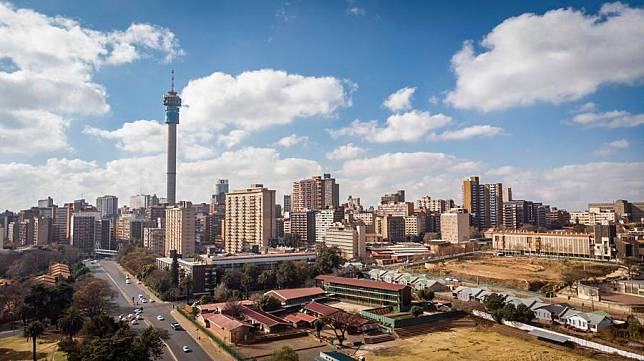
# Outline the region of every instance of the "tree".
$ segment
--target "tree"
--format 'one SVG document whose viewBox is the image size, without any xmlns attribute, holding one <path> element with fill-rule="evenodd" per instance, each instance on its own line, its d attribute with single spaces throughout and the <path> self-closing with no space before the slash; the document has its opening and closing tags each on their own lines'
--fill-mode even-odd
<svg viewBox="0 0 644 361">
<path fill-rule="evenodd" d="M 266 312 L 272 311 L 277 309 L 281 307 L 281 303 L 276 299 L 275 298 L 268 295 L 261 295 L 254 300 L 254 305 L 259 309 Z"/>
<path fill-rule="evenodd" d="M 485 307 L 488 312 L 492 312 L 496 310 L 501 309 L 505 304 L 503 297 L 503 296 L 500 295 L 495 293 L 491 293 L 493 294 L 488 295 L 484 298 L 484 302 Z"/>
<path fill-rule="evenodd" d="M 269 290 L 275 288 L 276 282 L 276 278 L 275 271 L 271 270 L 267 270 L 262 272 L 258 277 L 257 279 L 259 284 L 263 290 Z"/>
<path fill-rule="evenodd" d="M 340 250 L 336 247 L 327 247 L 324 243 L 320 243 L 317 247 L 317 253 L 315 263 L 315 267 L 318 274 L 327 274 L 333 272 L 333 270 L 337 269 L 342 262 L 342 258 L 340 255 Z"/>
<path fill-rule="evenodd" d="M 76 307 L 70 306 L 65 311 L 62 316 L 58 321 L 58 327 L 71 339 L 82 329 L 84 322 L 84 318 L 80 312 Z"/>
<path fill-rule="evenodd" d="M 172 284 L 175 289 L 179 286 L 179 271 L 177 253 L 176 251 L 171 251 L 172 255 L 171 272 L 172 280 Z"/>
<path fill-rule="evenodd" d="M 115 307 L 115 306 L 112 300 L 115 296 L 114 292 L 109 286 L 105 280 L 92 277 L 84 280 L 77 284 L 77 289 L 73 296 L 74 305 L 80 310 L 80 312 L 88 317 L 94 317 L 106 313 Z"/>
<path fill-rule="evenodd" d="M 428 288 L 424 288 L 418 291 L 417 290 L 417 295 L 420 300 L 429 301 L 433 300 L 435 296 L 435 292 L 432 290 Z"/>
<path fill-rule="evenodd" d="M 235 318 L 240 319 L 243 315 L 243 307 L 240 301 L 238 300 L 230 300 L 228 301 L 227 301 L 222 310 L 222 313 L 229 315 Z"/>
<path fill-rule="evenodd" d="M 247 293 L 252 290 L 256 288 L 260 274 L 260 270 L 256 265 L 250 264 L 244 264 L 243 270 L 240 281 L 241 286 L 244 290 Z"/>
<path fill-rule="evenodd" d="M 39 321 L 32 321 L 25 327 L 24 332 L 24 336 L 32 340 L 32 351 L 33 361 L 37 361 L 36 346 L 37 342 L 37 338 L 43 334 L 44 330 L 44 325 Z"/>
<path fill-rule="evenodd" d="M 360 317 L 354 314 L 347 312 L 343 311 L 339 311 L 327 316 L 322 319 L 325 324 L 329 326 L 333 330 L 336 337 L 340 346 L 342 346 L 344 341 L 346 337 L 346 334 L 350 328 L 360 320 Z"/>
<path fill-rule="evenodd" d="M 187 274 L 181 278 L 179 288 L 181 291 L 181 293 L 185 295 L 187 304 L 190 304 L 190 290 L 192 289 L 194 282 L 191 275 Z"/>
<path fill-rule="evenodd" d="M 417 306 L 412 306 L 410 311 L 414 317 L 417 317 L 423 314 L 423 311 L 421 307 Z"/>
<path fill-rule="evenodd" d="M 291 348 L 287 346 L 285 346 L 280 349 L 275 351 L 271 356 L 271 361 L 299 361 L 299 357 L 295 351 Z"/>
<path fill-rule="evenodd" d="M 316 319 L 313 324 L 314 328 L 316 332 L 317 338 L 320 338 L 320 334 L 323 329 L 325 324 L 322 320 L 318 319 Z"/>
<path fill-rule="evenodd" d="M 289 261 L 279 263 L 276 274 L 276 280 L 278 288 L 282 288 L 294 286 L 297 282 L 298 276 L 296 268 L 293 262 Z"/>
<path fill-rule="evenodd" d="M 533 311 L 524 304 L 520 304 L 516 307 L 515 318 L 510 320 L 526 323 L 528 323 L 531 321 L 535 318 L 535 315 Z"/>
</svg>

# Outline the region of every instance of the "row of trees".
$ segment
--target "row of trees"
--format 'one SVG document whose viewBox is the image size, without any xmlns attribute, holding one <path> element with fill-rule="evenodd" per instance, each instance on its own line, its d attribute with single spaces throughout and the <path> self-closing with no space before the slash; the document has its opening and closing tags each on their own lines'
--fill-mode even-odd
<svg viewBox="0 0 644 361">
<path fill-rule="evenodd" d="M 499 324 L 503 320 L 527 323 L 533 320 L 535 316 L 534 312 L 528 308 L 525 304 L 520 304 L 517 306 L 511 303 L 505 303 L 503 296 L 496 294 L 492 294 L 484 298 L 484 304 L 486 309 Z"/>
</svg>

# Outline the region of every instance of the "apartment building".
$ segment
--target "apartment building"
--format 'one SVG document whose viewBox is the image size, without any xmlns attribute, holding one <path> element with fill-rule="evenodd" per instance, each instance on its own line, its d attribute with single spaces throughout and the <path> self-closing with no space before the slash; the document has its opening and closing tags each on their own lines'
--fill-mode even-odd
<svg viewBox="0 0 644 361">
<path fill-rule="evenodd" d="M 225 250 L 230 253 L 238 253 L 255 248 L 263 248 L 270 239 L 276 236 L 275 191 L 264 188 L 262 184 L 253 184 L 249 188 L 233 191 L 226 194 L 226 206 L 224 228 L 224 242 Z"/>
<path fill-rule="evenodd" d="M 331 176 L 330 174 L 324 174 L 322 177 L 318 176 L 294 182 L 291 197 L 291 211 L 295 211 L 316 210 L 339 206 L 339 186 Z"/>
<path fill-rule="evenodd" d="M 503 224 L 503 186 L 501 183 L 487 184 L 481 184 L 478 176 L 473 176 L 463 182 L 463 207 L 468 213 L 472 215 L 472 224 L 477 226 L 480 230 L 490 228 L 497 227 Z"/>
<path fill-rule="evenodd" d="M 195 210 L 190 202 L 182 202 L 178 205 L 172 206 L 166 209 L 165 243 L 164 250 L 166 256 L 169 256 L 173 250 L 184 257 L 195 253 Z"/>
<path fill-rule="evenodd" d="M 315 212 L 315 225 L 314 229 L 316 242 L 323 242 L 326 234 L 327 229 L 334 225 L 337 222 L 341 222 L 344 217 L 344 211 L 342 207 L 338 207 L 336 208 L 331 208 L 327 209 L 319 210 Z"/>
<path fill-rule="evenodd" d="M 326 230 L 326 235 L 323 242 L 329 247 L 337 247 L 340 251 L 343 258 L 348 259 L 363 259 L 366 255 L 366 228 L 363 224 L 353 225 L 337 223 Z"/>
<path fill-rule="evenodd" d="M 470 237 L 470 214 L 463 212 L 449 212 L 441 214 L 440 219 L 440 223 L 441 237 L 442 239 L 451 243 L 461 243 L 468 242 Z"/>
<path fill-rule="evenodd" d="M 144 228 L 143 233 L 143 247 L 154 253 L 159 254 L 165 254 L 165 230 L 159 227 L 157 228 Z"/>
<path fill-rule="evenodd" d="M 316 212 L 311 210 L 307 210 L 305 211 L 293 211 L 289 213 L 289 233 L 299 238 L 300 241 L 307 242 L 312 242 L 316 240 Z"/>
<path fill-rule="evenodd" d="M 455 207 L 455 202 L 451 199 L 433 199 L 427 195 L 422 197 L 416 201 L 416 207 L 424 210 L 428 212 L 434 212 L 443 213 Z"/>
</svg>

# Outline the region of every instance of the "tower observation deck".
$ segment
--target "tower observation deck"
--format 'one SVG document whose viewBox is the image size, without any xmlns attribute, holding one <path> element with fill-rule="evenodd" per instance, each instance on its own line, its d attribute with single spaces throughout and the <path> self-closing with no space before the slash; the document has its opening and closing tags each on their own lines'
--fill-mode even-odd
<svg viewBox="0 0 644 361">
<path fill-rule="evenodd" d="M 167 191 L 166 195 L 168 203 L 173 206 L 176 202 L 176 127 L 179 122 L 179 112 L 181 105 L 181 99 L 175 90 L 174 71 L 172 69 L 171 88 L 164 96 L 163 101 L 165 108 L 165 114 L 166 124 L 168 124 L 167 171 Z"/>
</svg>

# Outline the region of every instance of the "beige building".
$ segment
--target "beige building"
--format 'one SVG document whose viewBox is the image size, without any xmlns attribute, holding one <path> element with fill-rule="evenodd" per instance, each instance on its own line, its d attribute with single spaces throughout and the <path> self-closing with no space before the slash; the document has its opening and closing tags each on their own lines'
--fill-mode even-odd
<svg viewBox="0 0 644 361">
<path fill-rule="evenodd" d="M 166 209 L 165 248 L 164 252 L 166 256 L 169 256 L 171 250 L 175 250 L 184 257 L 195 253 L 195 211 L 190 202 L 181 202 L 180 205 L 173 206 Z"/>
<path fill-rule="evenodd" d="M 429 196 L 424 196 L 416 201 L 416 207 L 425 210 L 429 212 L 434 212 L 443 213 L 449 210 L 455 206 L 454 200 L 450 199 L 433 199 Z"/>
<path fill-rule="evenodd" d="M 589 225 L 600 224 L 605 221 L 616 223 L 617 219 L 617 215 L 613 210 L 605 211 L 598 208 L 590 208 L 589 211 L 581 212 L 570 212 L 570 222 L 574 224 L 578 223 L 584 225 Z"/>
<path fill-rule="evenodd" d="M 327 229 L 324 242 L 329 247 L 337 247 L 340 251 L 343 258 L 348 259 L 363 259 L 366 255 L 366 230 L 365 226 L 361 224 L 353 226 L 347 225 L 341 223 L 337 223 Z"/>
<path fill-rule="evenodd" d="M 468 213 L 460 212 L 453 212 L 451 213 L 445 213 L 441 214 L 440 222 L 441 236 L 442 239 L 451 243 L 461 243 L 469 241 L 470 233 L 470 216 Z"/>
<path fill-rule="evenodd" d="M 154 253 L 161 254 L 165 254 L 165 229 L 158 227 L 160 228 L 144 228 L 143 233 L 143 247 Z"/>
<path fill-rule="evenodd" d="M 425 232 L 425 228 L 426 218 L 424 213 L 416 213 L 418 214 L 413 214 L 409 216 L 404 216 L 405 232 L 405 236 L 416 236 L 423 232 Z"/>
<path fill-rule="evenodd" d="M 495 250 L 514 253 L 527 254 L 539 254 L 572 257 L 580 257 L 589 258 L 594 257 L 594 246 L 593 235 L 584 233 L 562 232 L 538 232 L 516 231 L 496 231 L 492 233 L 492 246 Z"/>
<path fill-rule="evenodd" d="M 412 214 L 414 210 L 414 206 L 412 202 L 392 202 L 388 203 L 379 205 L 377 211 L 376 210 L 377 215 L 382 216 L 388 215 L 404 217 Z"/>
<path fill-rule="evenodd" d="M 254 246 L 263 247 L 266 245 L 269 239 L 276 236 L 275 191 L 264 188 L 262 184 L 253 184 L 250 188 L 232 191 L 226 194 L 225 205 L 226 205 L 224 235 L 225 250 L 229 253 L 238 253 L 249 250 Z"/>
<path fill-rule="evenodd" d="M 323 177 L 315 176 L 309 179 L 300 180 L 293 183 L 292 194 L 292 204 L 291 211 L 295 211 L 316 210 L 339 206 L 339 186 L 329 174 L 324 174 Z"/>
<path fill-rule="evenodd" d="M 350 213 L 348 218 L 350 222 L 356 222 L 361 221 L 365 225 L 367 233 L 375 233 L 375 216 L 373 212 L 369 211 L 363 212 L 354 212 Z"/>
</svg>

